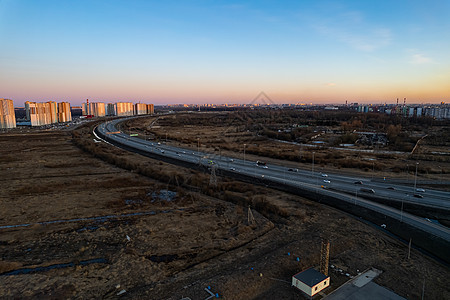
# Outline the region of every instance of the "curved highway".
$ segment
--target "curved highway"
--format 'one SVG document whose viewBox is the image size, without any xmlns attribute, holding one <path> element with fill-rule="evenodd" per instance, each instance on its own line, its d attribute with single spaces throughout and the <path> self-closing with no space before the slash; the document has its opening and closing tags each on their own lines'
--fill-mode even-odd
<svg viewBox="0 0 450 300">
<path fill-rule="evenodd" d="M 138 150 L 163 156 L 182 161 L 206 166 L 214 165 L 215 168 L 255 178 L 260 180 L 283 184 L 319 194 L 323 196 L 328 196 L 362 207 L 372 210 L 415 227 L 450 242 L 450 230 L 444 226 L 388 206 L 364 199 L 364 196 L 376 196 L 381 198 L 404 203 L 413 203 L 434 208 L 450 211 L 450 193 L 436 190 L 422 190 L 419 185 L 415 191 L 411 187 L 385 182 L 375 182 L 365 178 L 321 173 L 289 168 L 285 166 L 272 164 L 268 165 L 259 165 L 254 161 L 233 158 L 171 146 L 137 138 L 119 131 L 116 127 L 117 123 L 125 121 L 123 118 L 100 124 L 97 128 L 98 132 L 112 141 Z"/>
</svg>

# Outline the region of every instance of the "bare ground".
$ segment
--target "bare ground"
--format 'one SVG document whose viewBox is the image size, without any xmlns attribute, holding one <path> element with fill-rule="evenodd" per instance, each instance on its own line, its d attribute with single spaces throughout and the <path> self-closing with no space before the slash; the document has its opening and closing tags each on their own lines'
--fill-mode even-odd
<svg viewBox="0 0 450 300">
<path fill-rule="evenodd" d="M 407 246 L 377 230 L 343 213 L 296 196 L 231 181 L 227 184 L 233 192 L 218 191 L 207 194 L 160 181 L 111 165 L 74 146 L 70 134 L 62 132 L 37 132 L 25 134 L 0 134 L 0 171 L 2 175 L 0 202 L 0 226 L 26 224 L 30 226 L 0 229 L 0 297 L 17 299 L 114 298 L 180 299 L 184 296 L 193 299 L 204 299 L 210 295 L 203 289 L 208 286 L 223 299 L 295 299 L 302 295 L 290 285 L 291 276 L 308 267 L 318 265 L 321 237 L 329 238 L 331 242 L 331 264 L 352 275 L 373 266 L 384 271 L 376 282 L 409 299 L 420 299 L 424 278 L 426 285 L 426 299 L 450 299 L 449 269 L 413 249 L 411 259 L 407 259 Z M 113 148 L 110 154 L 143 165 L 172 170 L 200 178 L 201 174 L 169 165 Z M 235 199 L 243 199 L 254 207 L 261 203 L 272 206 L 272 211 L 251 209 L 257 223 L 248 224 L 248 207 Z M 71 262 L 70 266 L 8 276 L 9 271 L 58 265 Z M 330 269 L 332 287 L 324 292 L 328 293 L 350 278 Z M 91 218 L 99 216 L 111 216 L 110 218 L 73 220 L 79 218 Z M 175 191 L 174 198 L 168 201 L 170 193 L 165 190 Z M 58 224 L 42 222 L 64 220 Z M 104 259 L 91 263 L 83 263 L 94 259 Z M 123 288 L 126 293 L 116 296 Z"/>
</svg>

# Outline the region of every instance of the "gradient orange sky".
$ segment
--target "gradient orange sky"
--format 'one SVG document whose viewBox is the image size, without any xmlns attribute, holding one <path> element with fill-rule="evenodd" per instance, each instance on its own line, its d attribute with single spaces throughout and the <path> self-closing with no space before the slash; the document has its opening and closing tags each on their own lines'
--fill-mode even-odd
<svg viewBox="0 0 450 300">
<path fill-rule="evenodd" d="M 275 103 L 340 103 L 395 103 L 396 98 L 407 98 L 407 103 L 431 103 L 450 102 L 450 1 L 444 1 L 301 1 L 241 1 L 237 5 L 226 1 L 72 1 L 48 1 L 0 0 L 0 40 L 7 41 L 0 49 L 0 98 L 13 99 L 16 106 L 23 105 L 23 101 L 68 101 L 75 106 L 86 100 L 105 102 L 128 101 L 161 104 L 186 103 L 249 103 L 263 90 Z"/>
</svg>

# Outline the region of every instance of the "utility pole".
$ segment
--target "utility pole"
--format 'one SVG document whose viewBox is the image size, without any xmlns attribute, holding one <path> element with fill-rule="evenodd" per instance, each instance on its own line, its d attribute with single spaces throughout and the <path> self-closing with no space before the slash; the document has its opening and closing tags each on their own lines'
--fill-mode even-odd
<svg viewBox="0 0 450 300">
<path fill-rule="evenodd" d="M 302 147 L 300 144 L 299 153 L 299 163 L 301 163 L 302 159 Z"/>
<path fill-rule="evenodd" d="M 253 215 L 249 204 L 248 209 L 248 225 L 253 225 L 251 224 L 256 223 L 256 221 Z"/>
<path fill-rule="evenodd" d="M 422 294 L 422 298 L 421 299 L 423 300 L 424 299 L 424 295 L 425 283 L 425 279 L 424 277 L 423 283 Z"/>
<path fill-rule="evenodd" d="M 409 184 L 409 166 L 407 163 L 407 184 Z"/>
<path fill-rule="evenodd" d="M 418 164 L 420 163 L 416 162 L 416 169 L 415 173 L 414 188 L 414 193 L 416 192 L 416 188 L 417 176 Z"/>
<path fill-rule="evenodd" d="M 245 163 L 246 161 L 245 156 L 245 152 L 246 144 L 244 144 L 243 156 L 244 160 L 244 166 L 245 168 Z"/>
<path fill-rule="evenodd" d="M 401 207 L 401 216 L 400 220 L 402 223 L 403 215 L 403 204 L 404 202 L 402 198 Z"/>
<path fill-rule="evenodd" d="M 211 164 L 211 170 L 210 181 L 210 185 L 215 186 L 217 186 L 217 177 L 215 172 L 216 166 L 214 163 L 212 166 Z"/>
<path fill-rule="evenodd" d="M 201 160 L 200 159 L 199 146 L 200 148 L 199 139 L 199 138 L 197 138 L 198 144 L 197 153 L 199 160 L 199 165 Z"/>
<path fill-rule="evenodd" d="M 412 242 L 412 238 L 411 237 L 409 241 L 408 252 L 408 261 L 410 258 L 411 246 Z"/>
</svg>

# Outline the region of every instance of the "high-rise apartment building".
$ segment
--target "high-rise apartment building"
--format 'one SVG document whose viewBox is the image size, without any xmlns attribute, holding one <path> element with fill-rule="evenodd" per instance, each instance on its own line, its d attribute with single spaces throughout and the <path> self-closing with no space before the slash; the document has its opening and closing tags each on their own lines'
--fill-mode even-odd
<svg viewBox="0 0 450 300">
<path fill-rule="evenodd" d="M 106 110 L 105 103 L 97 102 L 99 103 L 91 103 L 91 110 L 94 116 L 98 117 L 102 117 L 106 115 Z"/>
<path fill-rule="evenodd" d="M 25 103 L 25 107 L 27 119 L 31 122 L 31 126 L 40 126 L 50 124 L 52 123 L 52 119 L 56 119 L 52 114 L 52 106 L 49 102 L 45 103 L 39 103 L 27 101 Z M 56 110 L 55 111 L 56 114 Z"/>
<path fill-rule="evenodd" d="M 119 102 L 117 103 L 116 104 L 116 115 L 119 116 L 133 116 L 134 114 L 134 108 L 133 103 L 129 102 Z"/>
<path fill-rule="evenodd" d="M 25 103 L 26 119 L 31 122 L 31 126 L 37 126 L 39 125 L 38 112 L 37 103 L 35 102 L 26 101 Z"/>
<path fill-rule="evenodd" d="M 83 103 L 82 110 L 82 114 L 85 115 L 91 115 L 97 117 L 102 117 L 106 115 L 106 108 L 105 103 L 97 102 L 89 102 L 88 99 L 86 103 Z"/>
<path fill-rule="evenodd" d="M 137 103 L 136 105 L 135 103 L 135 114 L 138 115 L 144 115 L 148 113 L 148 105 L 146 104 L 141 103 Z"/>
<path fill-rule="evenodd" d="M 90 110 L 89 101 L 87 98 L 86 103 L 83 103 L 82 106 L 82 115 L 84 115 L 82 116 L 91 115 Z"/>
<path fill-rule="evenodd" d="M 61 122 L 68 122 L 72 121 L 72 116 L 71 112 L 70 103 L 66 102 L 62 102 L 58 103 L 58 121 Z"/>
<path fill-rule="evenodd" d="M 417 110 L 417 115 L 418 117 L 422 116 L 422 109 L 423 111 L 422 107 L 418 107 Z"/>
<path fill-rule="evenodd" d="M 48 114 L 49 122 L 50 124 L 57 123 L 58 121 L 58 108 L 57 103 L 53 101 L 50 101 L 45 103 L 48 110 Z"/>
<path fill-rule="evenodd" d="M 70 104 L 66 102 L 57 103 L 53 101 L 43 103 L 39 103 L 27 101 L 25 104 L 26 115 L 27 119 L 31 124 L 31 126 L 40 126 L 62 122 L 67 122 L 72 120 L 70 108 Z"/>
<path fill-rule="evenodd" d="M 117 114 L 116 109 L 116 105 L 113 103 L 108 103 L 106 106 L 106 115 L 109 116 L 115 116 Z"/>
<path fill-rule="evenodd" d="M 148 104 L 147 107 L 147 114 L 154 114 L 154 104 Z"/>
<path fill-rule="evenodd" d="M 132 102 L 128 102 L 106 103 L 108 104 L 101 103 L 89 102 L 87 99 L 86 103 L 83 103 L 82 110 L 83 115 L 104 116 L 130 116 L 137 115 L 154 114 L 154 104 L 140 104 L 142 103 L 134 104 Z"/>
<path fill-rule="evenodd" d="M 14 111 L 13 101 L 9 99 L 0 99 L 0 128 L 15 128 L 16 126 L 15 112 Z"/>
</svg>

